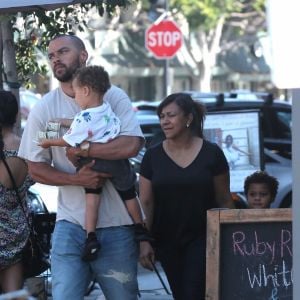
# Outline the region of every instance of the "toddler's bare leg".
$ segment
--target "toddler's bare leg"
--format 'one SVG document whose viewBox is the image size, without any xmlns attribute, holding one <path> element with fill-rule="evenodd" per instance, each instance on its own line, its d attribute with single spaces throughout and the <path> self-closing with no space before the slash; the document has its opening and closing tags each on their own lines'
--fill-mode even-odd
<svg viewBox="0 0 300 300">
<path fill-rule="evenodd" d="M 90 193 L 86 193 L 86 205 L 85 220 L 85 224 L 87 235 L 87 237 L 85 245 L 82 256 L 82 260 L 87 261 L 92 261 L 96 259 L 101 246 L 97 239 L 96 233 L 96 229 L 98 218 L 98 212 L 100 204 L 100 198 L 99 194 Z"/>
<path fill-rule="evenodd" d="M 99 194 L 86 193 L 86 206 L 85 219 L 85 223 L 87 234 L 91 232 L 95 232 L 98 219 L 98 214 L 100 203 L 100 198 Z"/>
</svg>

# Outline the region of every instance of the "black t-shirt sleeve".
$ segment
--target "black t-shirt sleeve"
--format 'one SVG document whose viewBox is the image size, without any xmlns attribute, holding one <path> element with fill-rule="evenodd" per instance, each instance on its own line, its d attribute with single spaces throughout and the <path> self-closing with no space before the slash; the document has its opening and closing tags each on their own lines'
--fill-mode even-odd
<svg viewBox="0 0 300 300">
<path fill-rule="evenodd" d="M 148 148 L 145 153 L 142 160 L 140 170 L 140 175 L 141 175 L 146 178 L 150 180 L 152 179 L 153 171 L 152 173 L 151 156 L 151 152 L 152 154 L 151 148 Z"/>
<path fill-rule="evenodd" d="M 228 163 L 225 156 L 223 152 L 217 144 L 212 144 L 215 154 L 215 162 L 213 168 L 213 175 L 216 176 L 222 174 L 223 174 L 229 171 L 229 168 Z"/>
</svg>

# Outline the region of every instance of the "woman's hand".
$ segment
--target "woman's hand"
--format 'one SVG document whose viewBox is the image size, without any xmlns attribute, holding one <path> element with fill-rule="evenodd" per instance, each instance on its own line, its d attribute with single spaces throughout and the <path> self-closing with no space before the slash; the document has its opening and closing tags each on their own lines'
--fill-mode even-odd
<svg viewBox="0 0 300 300">
<path fill-rule="evenodd" d="M 148 241 L 141 241 L 140 244 L 140 251 L 139 260 L 141 265 L 145 268 L 149 270 L 153 271 L 153 266 L 155 259 L 154 251 L 151 245 Z"/>
</svg>

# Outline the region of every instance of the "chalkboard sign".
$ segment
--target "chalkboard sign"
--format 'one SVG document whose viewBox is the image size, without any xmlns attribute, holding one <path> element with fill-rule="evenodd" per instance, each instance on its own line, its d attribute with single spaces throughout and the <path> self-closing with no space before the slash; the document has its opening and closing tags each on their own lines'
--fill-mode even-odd
<svg viewBox="0 0 300 300">
<path fill-rule="evenodd" d="M 267 209 L 263 210 L 253 209 L 242 209 L 240 210 L 211 210 L 207 212 L 207 261 L 206 284 L 206 299 L 219 300 L 268 300 L 293 299 L 292 254 L 292 214 L 291 209 Z"/>
</svg>

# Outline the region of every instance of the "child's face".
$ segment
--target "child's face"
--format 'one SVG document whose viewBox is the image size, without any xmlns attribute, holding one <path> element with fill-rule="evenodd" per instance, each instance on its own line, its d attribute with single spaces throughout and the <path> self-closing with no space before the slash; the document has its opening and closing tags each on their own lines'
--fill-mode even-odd
<svg viewBox="0 0 300 300">
<path fill-rule="evenodd" d="M 263 183 L 253 183 L 249 185 L 248 194 L 246 195 L 249 207 L 249 208 L 260 209 L 265 208 L 269 208 L 270 204 L 273 200 L 271 194 L 267 185 Z"/>
</svg>

